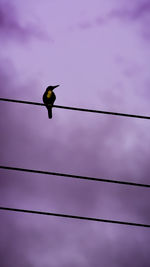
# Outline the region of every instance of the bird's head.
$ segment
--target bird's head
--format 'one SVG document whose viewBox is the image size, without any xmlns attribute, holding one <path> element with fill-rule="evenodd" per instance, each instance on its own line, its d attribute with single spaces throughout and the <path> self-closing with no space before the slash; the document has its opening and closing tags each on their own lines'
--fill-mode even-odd
<svg viewBox="0 0 150 267">
<path fill-rule="evenodd" d="M 55 85 L 57 86 L 48 86 L 46 90 L 46 91 L 50 91 L 48 90 L 52 91 L 60 85 Z"/>
</svg>

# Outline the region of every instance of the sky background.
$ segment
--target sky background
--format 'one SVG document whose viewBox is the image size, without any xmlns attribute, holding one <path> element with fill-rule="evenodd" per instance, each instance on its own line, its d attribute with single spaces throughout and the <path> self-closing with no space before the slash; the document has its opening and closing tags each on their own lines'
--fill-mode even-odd
<svg viewBox="0 0 150 267">
<path fill-rule="evenodd" d="M 60 0 L 0 0 L 0 95 L 4 98 L 41 102 L 45 88 L 49 85 L 61 84 L 56 90 L 56 105 L 61 105 L 145 115 L 150 115 L 150 78 L 149 74 L 150 64 L 150 0 L 111 0 Z M 0 128 L 1 165 L 68 173 L 79 175 L 113 179 L 144 183 L 150 183 L 150 122 L 146 120 L 72 111 L 53 108 L 53 120 L 48 120 L 46 107 L 0 102 Z M 0 266 L 5 267 L 17 266 L 26 267 L 78 267 L 127 267 L 131 266 L 140 267 L 149 267 L 150 259 L 150 232 L 148 228 L 92 222 L 2 211 L 0 211 Z M 150 224 L 150 198 L 149 189 L 119 185 L 78 180 L 58 177 L 4 170 L 0 169 L 0 206 L 37 210 L 141 223 Z"/>
</svg>

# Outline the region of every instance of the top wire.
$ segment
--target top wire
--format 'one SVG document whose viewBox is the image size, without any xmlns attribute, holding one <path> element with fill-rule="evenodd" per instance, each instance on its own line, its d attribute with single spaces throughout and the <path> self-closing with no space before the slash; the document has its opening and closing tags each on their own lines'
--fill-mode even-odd
<svg viewBox="0 0 150 267">
<path fill-rule="evenodd" d="M 133 114 L 129 114 L 123 113 L 113 112 L 98 110 L 88 109 L 73 107 L 63 106 L 57 105 L 53 105 L 53 107 L 57 108 L 73 110 L 87 112 L 98 113 L 110 115 L 120 116 L 136 118 L 143 119 L 150 119 L 150 116 L 137 115 Z M 14 102 L 16 103 L 27 104 L 43 106 L 46 106 L 42 103 L 27 101 L 12 99 L 0 98 L 0 101 Z"/>
</svg>

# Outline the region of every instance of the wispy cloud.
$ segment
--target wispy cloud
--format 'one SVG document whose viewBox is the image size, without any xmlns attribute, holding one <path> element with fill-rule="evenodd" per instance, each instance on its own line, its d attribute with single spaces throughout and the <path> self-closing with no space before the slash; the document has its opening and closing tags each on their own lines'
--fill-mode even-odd
<svg viewBox="0 0 150 267">
<path fill-rule="evenodd" d="M 91 22 L 89 21 L 83 21 L 79 23 L 79 28 L 85 30 L 91 28 L 93 26 Z"/>
<path fill-rule="evenodd" d="M 115 18 L 128 19 L 132 20 L 143 19 L 150 13 L 150 1 L 148 0 L 144 1 L 138 1 L 134 3 L 131 5 L 130 6 L 128 0 L 125 5 L 125 6 L 120 7 L 112 10 L 109 14 L 109 17 Z"/>
<path fill-rule="evenodd" d="M 20 18 L 16 8 L 12 2 L 8 1 L 1 1 L 0 6 L 0 29 L 1 39 L 2 41 L 11 40 L 27 41 L 33 37 L 34 38 L 39 38 L 45 40 L 43 39 L 47 38 L 45 33 L 43 33 L 39 26 L 32 23 L 22 26 L 22 22 Z"/>
<path fill-rule="evenodd" d="M 144 39 L 149 40 L 150 40 L 150 29 L 149 25 L 150 21 L 150 2 L 149 0 L 143 1 L 140 0 L 140 1 L 133 2 L 131 6 L 130 2 L 126 1 L 125 4 L 126 5 L 121 6 L 118 8 L 113 9 L 108 15 L 108 19 L 119 19 L 123 21 L 136 23 L 140 23 L 139 24 L 141 28 L 141 37 L 142 35 Z"/>
</svg>

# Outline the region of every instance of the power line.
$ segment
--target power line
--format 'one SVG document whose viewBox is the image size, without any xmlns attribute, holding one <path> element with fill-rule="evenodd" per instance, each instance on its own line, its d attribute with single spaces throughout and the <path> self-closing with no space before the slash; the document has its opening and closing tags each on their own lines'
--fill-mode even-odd
<svg viewBox="0 0 150 267">
<path fill-rule="evenodd" d="M 138 223 L 129 222 L 114 220 L 103 219 L 90 217 L 86 217 L 73 215 L 65 214 L 56 213 L 46 212 L 34 210 L 19 209 L 13 208 L 4 207 L 0 207 L 0 210 L 4 210 L 18 212 L 26 213 L 30 213 L 42 215 L 54 216 L 68 218 L 83 220 L 93 221 L 109 223 L 118 224 L 128 225 L 133 226 L 146 227 L 150 227 L 150 225 L 146 224 L 142 224 Z"/>
<path fill-rule="evenodd" d="M 53 107 L 57 108 L 73 110 L 87 112 L 98 113 L 110 115 L 121 116 L 136 118 L 145 119 L 150 119 L 150 116 L 146 116 L 140 115 L 129 114 L 123 113 L 113 112 L 98 110 L 88 109 L 72 107 L 56 105 L 53 105 Z M 0 101 L 14 102 L 16 103 L 29 104 L 33 105 L 46 106 L 42 103 L 34 102 L 19 100 L 12 99 L 0 98 Z"/>
<path fill-rule="evenodd" d="M 89 180 L 93 181 L 102 182 L 112 183 L 128 185 L 132 186 L 147 187 L 147 188 L 150 187 L 150 185 L 149 184 L 145 184 L 130 182 L 122 181 L 107 179 L 91 177 L 82 176 L 69 174 L 54 172 L 43 171 L 30 169 L 21 168 L 6 166 L 0 166 L 0 169 L 4 169 L 11 170 L 20 171 L 24 172 L 37 173 L 49 175 L 60 176 L 72 178 L 79 179 Z"/>
</svg>

